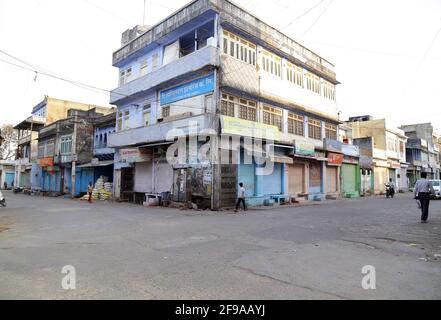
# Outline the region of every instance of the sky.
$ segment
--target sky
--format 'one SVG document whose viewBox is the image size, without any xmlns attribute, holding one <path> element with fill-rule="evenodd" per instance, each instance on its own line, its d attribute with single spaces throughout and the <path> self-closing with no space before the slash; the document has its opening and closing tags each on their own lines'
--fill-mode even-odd
<svg viewBox="0 0 441 320">
<path fill-rule="evenodd" d="M 376 118 L 386 118 L 390 127 L 422 122 L 431 122 L 441 134 L 441 0 L 236 0 L 233 1 L 334 64 L 338 79 L 341 83 L 337 89 L 337 102 L 343 121 L 351 116 L 370 114 Z M 112 66 L 112 53 L 120 47 L 121 32 L 144 22 L 152 26 L 190 1 L 188 0 L 147 0 L 144 18 L 144 0 L 0 0 L 0 50 L 33 65 L 66 78 L 108 90 L 116 89 L 118 80 L 118 70 Z M 8 123 L 16 124 L 30 115 L 32 108 L 47 95 L 58 98 L 108 106 L 109 94 L 102 91 L 87 90 L 69 83 L 31 72 L 5 63 L 6 61 L 21 65 L 22 63 L 0 52 L 0 125 Z"/>
</svg>

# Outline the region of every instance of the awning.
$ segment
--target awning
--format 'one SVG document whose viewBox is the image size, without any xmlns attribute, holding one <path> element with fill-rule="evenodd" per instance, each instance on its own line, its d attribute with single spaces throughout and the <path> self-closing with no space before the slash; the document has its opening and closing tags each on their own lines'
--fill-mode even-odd
<svg viewBox="0 0 441 320">
<path fill-rule="evenodd" d="M 290 157 L 283 155 L 272 155 L 271 158 L 272 162 L 277 163 L 293 164 L 294 163 L 294 159 Z"/>
<path fill-rule="evenodd" d="M 100 161 L 97 163 L 89 163 L 82 165 L 78 166 L 78 168 L 85 168 L 102 167 L 109 166 L 114 164 L 114 161 L 112 160 L 108 160 L 110 161 Z"/>
</svg>

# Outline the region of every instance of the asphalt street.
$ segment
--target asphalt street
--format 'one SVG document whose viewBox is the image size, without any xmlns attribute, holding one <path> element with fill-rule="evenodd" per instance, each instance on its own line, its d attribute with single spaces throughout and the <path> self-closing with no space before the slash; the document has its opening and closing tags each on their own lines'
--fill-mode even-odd
<svg viewBox="0 0 441 320">
<path fill-rule="evenodd" d="M 77 200 L 17 195 L 5 192 L 9 207 L 0 208 L 0 299 L 441 299 L 441 201 L 433 201 L 428 224 L 420 224 L 420 214 L 410 192 L 391 200 L 380 197 L 338 200 L 298 207 L 278 207 L 262 210 L 251 210 L 246 214 L 234 214 L 230 212 L 191 211 L 163 208 L 149 208 L 127 204 L 98 202 L 91 204 Z M 367 265 L 375 267 L 376 290 L 365 290 L 362 286 L 362 268 Z M 64 290 L 62 268 L 68 264 L 75 268 L 76 290 Z"/>
</svg>

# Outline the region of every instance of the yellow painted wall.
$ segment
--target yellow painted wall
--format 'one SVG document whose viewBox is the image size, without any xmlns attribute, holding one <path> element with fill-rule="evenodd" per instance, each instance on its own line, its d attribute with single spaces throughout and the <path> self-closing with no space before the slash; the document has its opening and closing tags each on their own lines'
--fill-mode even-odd
<svg viewBox="0 0 441 320">
<path fill-rule="evenodd" d="M 108 114 L 113 111 L 108 107 L 99 106 L 70 101 L 63 100 L 47 97 L 47 110 L 46 125 L 48 125 L 59 120 L 67 118 L 67 114 L 69 109 L 90 110 L 95 108 L 98 113 Z"/>
</svg>

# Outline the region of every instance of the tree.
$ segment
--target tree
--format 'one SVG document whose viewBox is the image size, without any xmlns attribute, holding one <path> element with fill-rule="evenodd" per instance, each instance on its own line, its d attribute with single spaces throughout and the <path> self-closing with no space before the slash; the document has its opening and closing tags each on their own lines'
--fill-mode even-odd
<svg viewBox="0 0 441 320">
<path fill-rule="evenodd" d="M 1 140 L 0 147 L 0 160 L 10 160 L 14 159 L 16 151 L 17 145 L 17 132 L 13 129 L 13 125 L 9 124 L 6 124 L 1 127 L 0 137 L 1 135 L 0 142 Z"/>
</svg>

